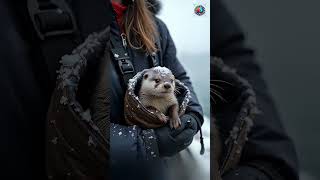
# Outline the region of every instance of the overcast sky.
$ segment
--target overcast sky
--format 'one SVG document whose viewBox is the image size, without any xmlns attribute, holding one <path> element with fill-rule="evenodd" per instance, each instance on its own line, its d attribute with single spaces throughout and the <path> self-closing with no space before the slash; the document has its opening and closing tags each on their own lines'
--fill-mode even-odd
<svg viewBox="0 0 320 180">
<path fill-rule="evenodd" d="M 167 25 L 174 40 L 178 50 L 178 54 L 185 53 L 208 53 L 209 57 L 210 39 L 210 0 L 161 0 L 163 6 L 162 10 L 159 15 L 159 16 Z M 194 13 L 195 6 L 200 4 L 204 5 L 206 9 L 206 14 L 202 16 L 199 16 Z"/>
</svg>

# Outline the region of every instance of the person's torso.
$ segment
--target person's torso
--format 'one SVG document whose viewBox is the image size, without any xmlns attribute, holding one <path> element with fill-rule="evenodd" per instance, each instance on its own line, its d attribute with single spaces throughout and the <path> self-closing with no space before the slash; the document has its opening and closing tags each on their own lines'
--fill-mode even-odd
<svg viewBox="0 0 320 180">
<path fill-rule="evenodd" d="M 124 80 L 120 71 L 119 66 L 116 59 L 112 58 L 111 76 L 112 82 L 111 81 L 112 101 L 111 113 L 110 117 L 112 122 L 121 124 L 125 123 L 124 120 L 124 98 L 126 90 L 126 84 L 124 84 Z M 132 62 L 134 68 L 134 72 L 137 73 L 146 69 L 150 68 L 154 66 L 151 56 L 148 56 L 143 50 L 139 49 L 135 49 L 128 47 L 126 49 L 130 57 L 130 61 Z M 117 23 L 114 21 L 111 26 L 111 35 L 113 39 L 118 45 L 122 45 L 122 39 L 120 30 Z M 159 61 L 162 55 L 159 50 L 156 55 L 159 65 L 161 65 Z"/>
</svg>

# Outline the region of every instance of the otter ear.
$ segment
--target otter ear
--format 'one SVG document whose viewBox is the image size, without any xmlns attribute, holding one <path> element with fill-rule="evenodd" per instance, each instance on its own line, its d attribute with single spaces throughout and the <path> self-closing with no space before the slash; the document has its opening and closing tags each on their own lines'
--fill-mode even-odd
<svg viewBox="0 0 320 180">
<path fill-rule="evenodd" d="M 144 79 L 147 79 L 149 75 L 147 74 L 149 73 L 145 73 L 143 76 Z"/>
</svg>

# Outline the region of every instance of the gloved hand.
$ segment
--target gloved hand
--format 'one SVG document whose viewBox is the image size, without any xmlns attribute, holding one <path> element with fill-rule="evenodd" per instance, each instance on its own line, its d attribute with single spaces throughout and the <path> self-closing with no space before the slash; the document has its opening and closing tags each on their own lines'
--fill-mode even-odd
<svg viewBox="0 0 320 180">
<path fill-rule="evenodd" d="M 157 137 L 157 140 L 160 156 L 172 156 L 183 150 L 189 146 L 192 143 L 194 135 L 197 133 L 198 127 L 197 121 L 194 116 L 188 114 L 184 114 L 184 115 L 180 117 L 181 121 L 181 125 L 180 127 L 176 129 L 172 129 L 167 125 L 163 127 L 154 130 Z"/>
</svg>

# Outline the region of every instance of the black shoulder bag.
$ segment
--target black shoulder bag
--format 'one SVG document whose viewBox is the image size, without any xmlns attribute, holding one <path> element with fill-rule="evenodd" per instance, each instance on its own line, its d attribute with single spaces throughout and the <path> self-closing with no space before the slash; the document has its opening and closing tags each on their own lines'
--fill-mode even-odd
<svg viewBox="0 0 320 180">
<path fill-rule="evenodd" d="M 59 67 L 56 85 L 53 92 L 47 116 L 46 134 L 46 167 L 48 179 L 53 179 L 62 180 L 66 179 L 83 180 L 103 180 L 107 176 L 109 143 L 108 110 L 110 105 L 107 94 L 103 94 L 104 100 L 97 96 L 93 96 L 101 106 L 91 108 L 92 112 L 86 111 L 77 99 L 80 79 L 87 73 L 88 65 L 97 61 L 100 65 L 107 66 L 110 59 L 108 50 L 109 46 L 110 27 L 100 28 L 98 32 L 90 34 L 84 42 L 79 45 L 80 34 L 73 13 L 64 0 L 28 0 L 28 9 L 35 31 L 38 36 L 42 54 L 47 68 L 44 72 L 49 72 L 50 80 L 56 82 L 56 71 Z M 102 86 L 107 89 L 108 82 L 106 78 L 100 78 L 98 83 L 93 88 L 100 92 Z M 103 5 L 107 6 L 108 1 L 102 0 L 89 3 L 99 7 Z M 97 116 L 96 113 L 104 112 L 103 116 Z M 87 3 L 84 1 L 78 1 L 74 3 Z M 109 93 L 106 89 L 103 93 Z M 107 11 L 102 13 L 107 15 Z"/>
</svg>

